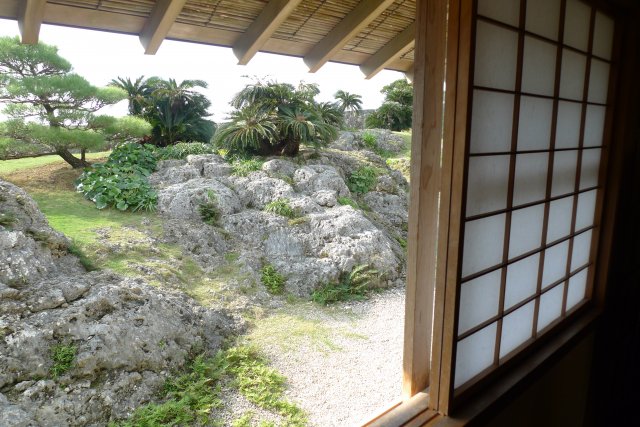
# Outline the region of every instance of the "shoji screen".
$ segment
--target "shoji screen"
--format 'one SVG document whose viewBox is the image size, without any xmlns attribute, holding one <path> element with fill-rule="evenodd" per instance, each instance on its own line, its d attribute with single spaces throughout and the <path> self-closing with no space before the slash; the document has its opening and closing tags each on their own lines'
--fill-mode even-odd
<svg viewBox="0 0 640 427">
<path fill-rule="evenodd" d="M 475 50 L 472 68 L 473 81 L 467 160 L 464 232 L 459 285 L 459 308 L 454 385 L 456 389 L 472 384 L 582 305 L 587 300 L 589 270 L 593 267 L 592 242 L 599 229 L 596 202 L 601 187 L 599 181 L 600 160 L 604 151 L 603 134 L 611 65 L 614 23 L 610 17 L 577 0 L 477 0 L 475 19 Z"/>
</svg>

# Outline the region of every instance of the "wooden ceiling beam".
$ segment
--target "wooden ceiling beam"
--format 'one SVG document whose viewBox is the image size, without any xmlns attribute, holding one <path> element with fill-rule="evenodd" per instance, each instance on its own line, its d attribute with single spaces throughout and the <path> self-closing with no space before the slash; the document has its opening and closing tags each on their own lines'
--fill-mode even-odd
<svg viewBox="0 0 640 427">
<path fill-rule="evenodd" d="M 240 38 L 236 42 L 233 47 L 233 51 L 238 60 L 238 65 L 246 65 L 253 57 L 265 44 L 271 36 L 295 9 L 302 0 L 271 0 L 265 7 Z"/>
<path fill-rule="evenodd" d="M 141 42 L 145 50 L 145 54 L 153 55 L 157 52 L 162 42 L 170 31 L 171 27 L 181 11 L 187 0 L 158 0 L 143 28 L 139 36 Z"/>
<path fill-rule="evenodd" d="M 304 60 L 311 72 L 315 72 L 320 68 L 351 40 L 392 4 L 395 0 L 369 0 L 359 2 L 357 6 L 341 21 L 330 31 L 328 35 L 315 45 L 305 56 Z"/>
<path fill-rule="evenodd" d="M 409 50 L 415 46 L 415 23 L 413 23 L 400 33 L 374 54 L 364 63 L 360 65 L 360 69 L 365 75 L 365 79 L 370 79 Z"/>
<path fill-rule="evenodd" d="M 18 20 L 19 28 L 21 33 L 22 43 L 27 44 L 37 44 L 39 39 L 39 32 L 44 16 L 46 0 L 23 0 L 19 11 Z"/>
</svg>

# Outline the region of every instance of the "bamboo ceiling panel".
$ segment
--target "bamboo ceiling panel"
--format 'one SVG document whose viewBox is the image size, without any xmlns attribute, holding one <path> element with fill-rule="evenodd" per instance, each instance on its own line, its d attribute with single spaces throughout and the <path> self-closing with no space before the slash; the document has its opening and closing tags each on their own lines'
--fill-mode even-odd
<svg viewBox="0 0 640 427">
<path fill-rule="evenodd" d="M 232 47 L 269 4 L 270 0 L 187 0 L 165 37 L 169 39 Z M 302 57 L 332 32 L 340 22 L 365 0 L 302 0 L 277 28 L 260 48 L 261 51 Z M 139 35 L 157 4 L 157 0 L 47 0 L 43 23 Z M 416 9 L 416 0 L 395 0 L 392 4 L 337 52 L 329 60 L 357 65 L 365 63 L 370 56 L 376 53 L 414 22 Z M 0 0 L 0 18 L 17 19 L 23 0 Z M 414 52 L 412 48 L 386 67 L 401 71 L 411 70 Z"/>
<path fill-rule="evenodd" d="M 48 3 L 69 6 L 91 9 L 122 14 L 134 16 L 148 17 L 155 4 L 155 0 L 49 0 Z"/>
<path fill-rule="evenodd" d="M 416 5 L 415 0 L 398 0 L 386 10 L 367 27 L 346 45 L 343 49 L 349 51 L 354 51 L 371 54 L 375 53 L 406 28 L 415 20 Z"/>
</svg>

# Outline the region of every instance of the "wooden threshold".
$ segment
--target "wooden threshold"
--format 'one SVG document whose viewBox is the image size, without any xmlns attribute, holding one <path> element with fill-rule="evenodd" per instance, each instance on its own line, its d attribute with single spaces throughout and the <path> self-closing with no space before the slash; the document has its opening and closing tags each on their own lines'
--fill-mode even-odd
<svg viewBox="0 0 640 427">
<path fill-rule="evenodd" d="M 362 425 L 362 427 L 386 427 L 409 426 L 418 426 L 434 418 L 441 416 L 436 412 L 428 409 L 429 403 L 429 396 L 427 392 L 419 392 L 411 398 L 390 408 L 370 421 Z"/>
</svg>

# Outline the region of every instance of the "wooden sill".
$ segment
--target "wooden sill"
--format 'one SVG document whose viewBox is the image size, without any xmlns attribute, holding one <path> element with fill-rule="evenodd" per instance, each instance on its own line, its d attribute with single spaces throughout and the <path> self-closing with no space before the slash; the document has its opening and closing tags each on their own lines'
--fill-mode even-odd
<svg viewBox="0 0 640 427">
<path fill-rule="evenodd" d="M 470 398 L 458 407 L 448 416 L 444 416 L 435 411 L 429 409 L 429 400 L 428 389 L 420 393 L 408 400 L 391 408 L 367 423 L 362 427 L 449 427 L 479 424 L 489 419 L 528 386 L 548 370 L 556 362 L 585 337 L 592 329 L 601 312 L 592 308 L 573 320 L 570 324 L 510 369 L 505 372 L 484 388 L 482 392 Z"/>
</svg>

